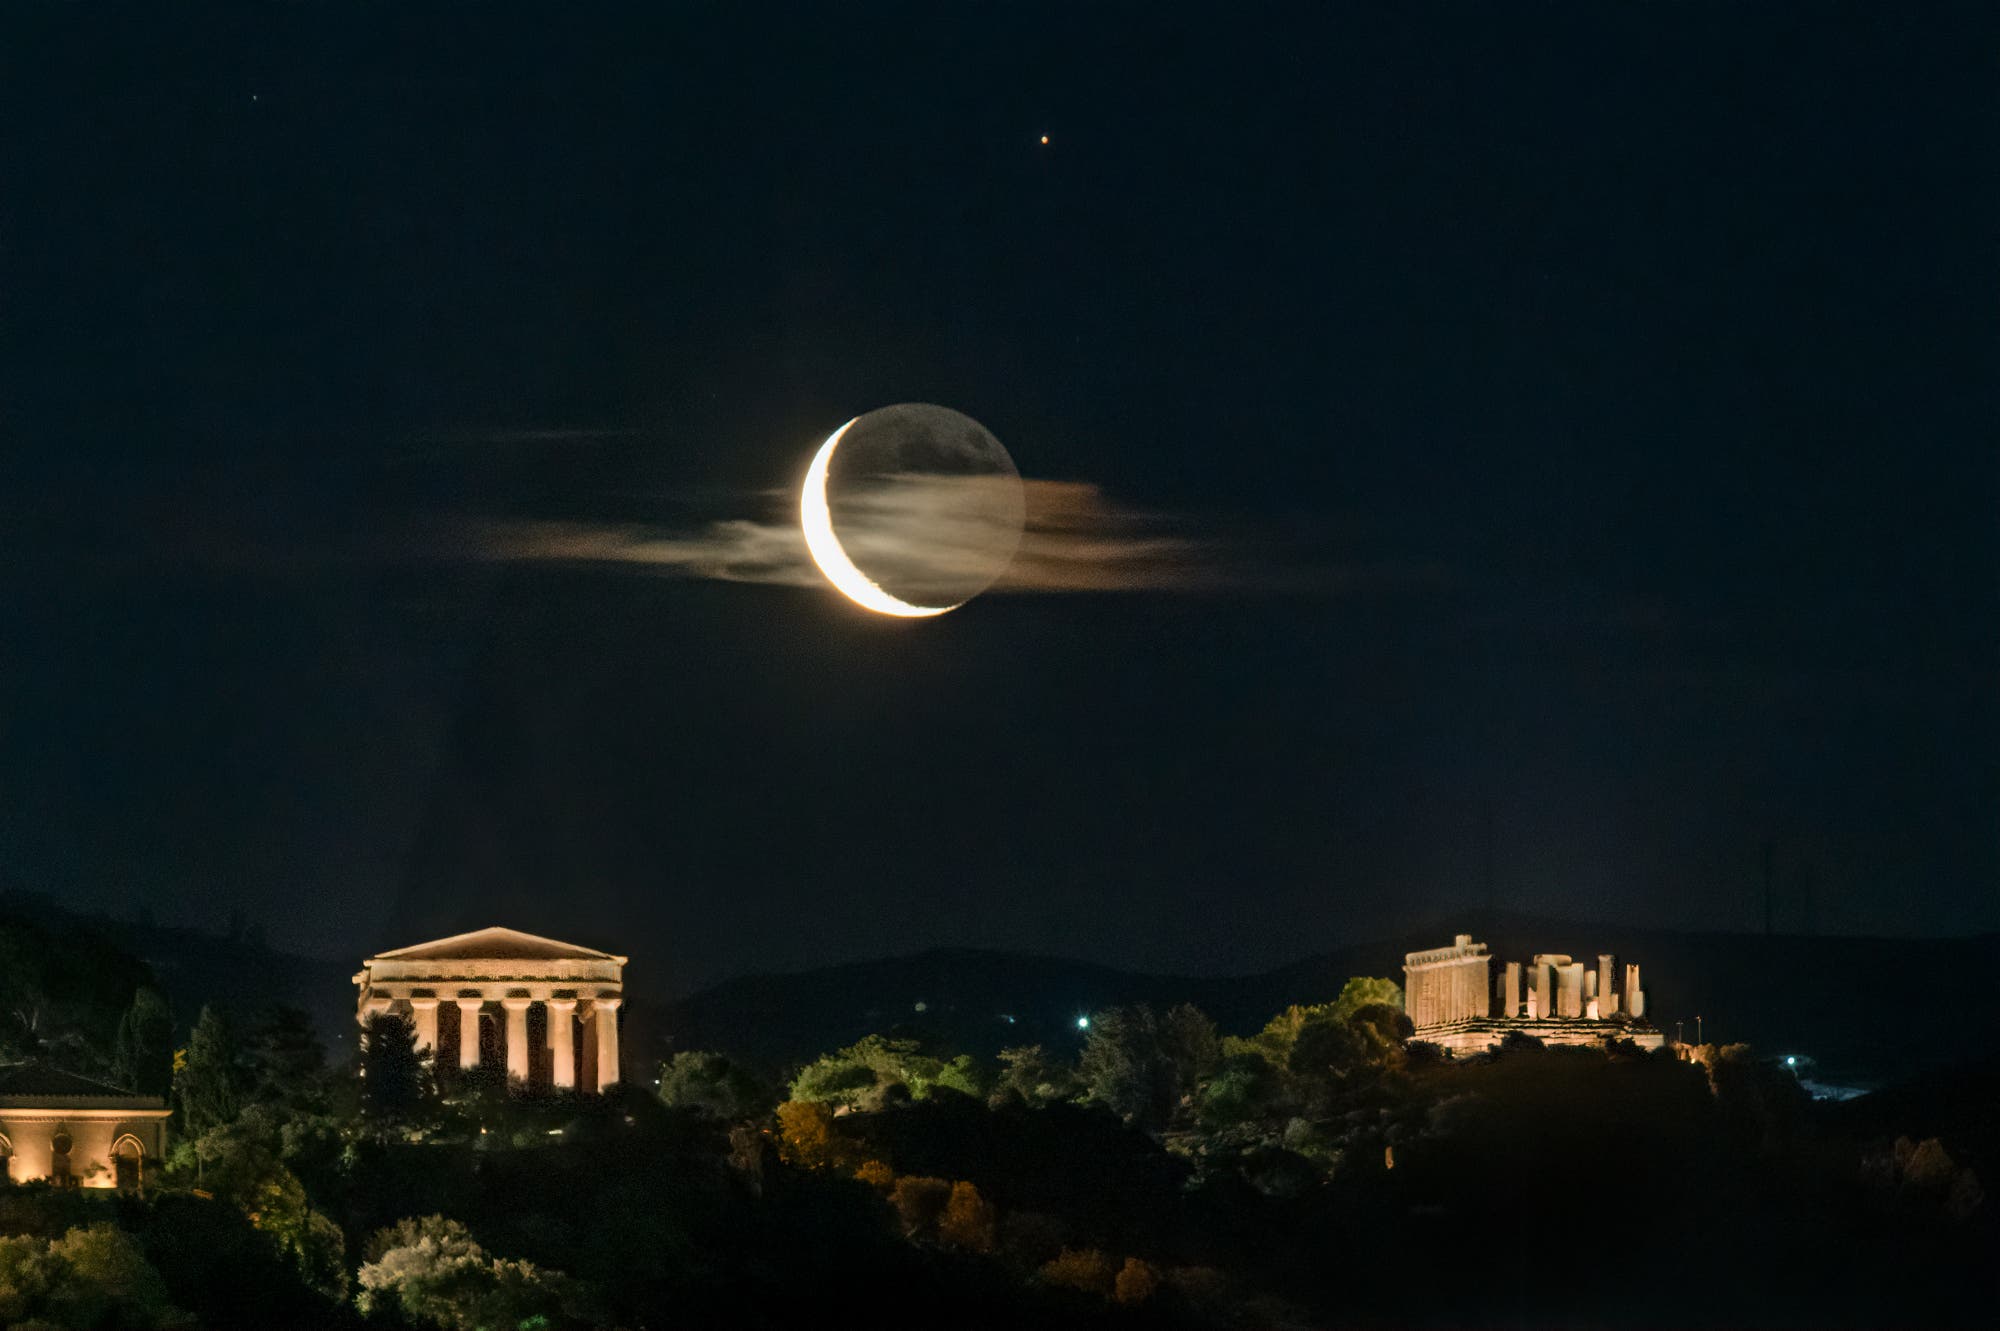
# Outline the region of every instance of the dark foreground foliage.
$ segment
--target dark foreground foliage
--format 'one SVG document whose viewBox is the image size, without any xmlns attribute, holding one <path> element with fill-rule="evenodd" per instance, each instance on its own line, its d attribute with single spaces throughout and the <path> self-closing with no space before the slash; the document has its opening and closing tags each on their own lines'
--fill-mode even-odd
<svg viewBox="0 0 2000 1331">
<path fill-rule="evenodd" d="M 523 1094 L 495 1073 L 434 1067 L 397 1018 L 371 1024 L 360 1063 L 330 1067 L 297 1011 L 193 1014 L 185 1044 L 167 1052 L 143 967 L 103 952 L 103 1002 L 48 1002 L 74 1066 L 143 1068 L 174 1052 L 175 1146 L 148 1167 L 148 1196 L 30 1186 L 0 1190 L 0 1324 L 144 1331 L 462 1327 L 485 1331 L 783 1327 L 860 1322 L 874 1327 L 1985 1326 L 2000 1295 L 2000 1223 L 1984 1189 L 1993 1172 L 1992 1062 L 1841 1107 L 1814 1105 L 1788 1070 L 1739 1046 L 1645 1053 L 1628 1044 L 1578 1051 L 1513 1040 L 1495 1055 L 1456 1061 L 1412 1040 L 1392 982 L 1357 978 L 1321 1004 L 1288 1007 L 1250 1034 L 1226 1035 L 1192 1006 L 1095 1011 L 1078 1051 L 1015 1046 L 988 1060 L 905 1033 L 866 1038 L 778 1074 L 718 1052 L 678 1054 L 652 1091 Z"/>
</svg>

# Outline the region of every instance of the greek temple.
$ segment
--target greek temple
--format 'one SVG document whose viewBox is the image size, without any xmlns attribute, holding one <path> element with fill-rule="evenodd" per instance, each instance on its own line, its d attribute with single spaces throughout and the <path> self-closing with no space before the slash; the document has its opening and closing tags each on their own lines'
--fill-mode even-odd
<svg viewBox="0 0 2000 1331">
<path fill-rule="evenodd" d="M 365 1025 L 374 1014 L 395 1013 L 411 1023 L 419 1050 L 430 1049 L 440 1068 L 446 1066 L 442 1051 L 456 1048 L 458 1069 L 503 1068 L 510 1083 L 535 1088 L 604 1090 L 621 1080 L 618 1014 L 623 1002 L 622 972 L 628 958 L 508 928 L 490 927 L 371 956 L 353 978 L 358 988 L 357 1020 Z"/>
<path fill-rule="evenodd" d="M 1435 1044 L 1456 1054 L 1482 1052 L 1499 1043 L 1510 1032 L 1519 1032 L 1548 1044 L 1589 1045 L 1628 1040 L 1642 1048 L 1661 1048 L 1664 1036 L 1645 1021 L 1646 1004 L 1637 963 L 1624 965 L 1622 985 L 1615 987 L 1615 956 L 1599 953 L 1594 968 L 1556 952 L 1535 954 L 1530 963 L 1508 962 L 1496 976 L 1486 945 L 1459 933 L 1450 946 L 1409 953 L 1405 956 L 1405 1010 L 1415 1028 L 1414 1038 Z"/>
</svg>

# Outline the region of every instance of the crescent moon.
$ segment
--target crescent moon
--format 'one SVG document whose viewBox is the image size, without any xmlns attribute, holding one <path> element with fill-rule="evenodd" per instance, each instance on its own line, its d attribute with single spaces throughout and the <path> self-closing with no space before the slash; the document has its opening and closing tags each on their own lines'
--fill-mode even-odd
<svg viewBox="0 0 2000 1331">
<path fill-rule="evenodd" d="M 964 602 L 941 606 L 922 606 L 903 601 L 887 592 L 858 568 L 848 556 L 835 533 L 826 492 L 831 459 L 843 435 L 860 417 L 847 421 L 826 440 L 815 455 L 805 479 L 801 501 L 801 521 L 807 547 L 817 566 L 834 587 L 860 606 L 878 613 L 902 617 L 927 617 L 946 613 Z"/>
</svg>

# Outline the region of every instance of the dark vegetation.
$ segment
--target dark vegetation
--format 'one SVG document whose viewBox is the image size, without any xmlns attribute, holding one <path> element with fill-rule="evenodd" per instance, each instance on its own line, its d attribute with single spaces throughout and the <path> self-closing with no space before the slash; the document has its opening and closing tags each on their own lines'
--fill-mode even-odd
<svg viewBox="0 0 2000 1331">
<path fill-rule="evenodd" d="M 1704 1046 L 1688 1059 L 1626 1046 L 1566 1051 L 1519 1040 L 1493 1057 L 1454 1061 L 1411 1039 L 1391 982 L 1341 978 L 1312 1003 L 1232 1026 L 1169 996 L 1096 1008 L 1053 1041 L 970 1051 L 899 1023 L 783 1065 L 714 1049 L 669 1056 L 657 1081 L 606 1096 L 512 1095 L 493 1077 L 434 1069 L 396 1018 L 372 1023 L 361 1059 L 328 1057 L 303 1012 L 282 1006 L 173 1012 L 152 969 L 88 930 L 6 925 L 8 1050 L 90 1074 L 169 1083 L 177 1115 L 170 1159 L 152 1163 L 145 1197 L 27 1185 L 0 1191 L 0 1325 L 74 1327 L 778 1327 L 809 1321 L 899 1326 L 1853 1325 L 1985 1325 L 1996 1294 L 1992 1059 L 1840 1105 L 1813 1104 L 1789 1069 L 1742 1046 Z"/>
<path fill-rule="evenodd" d="M 1537 952 L 1568 951 L 1583 959 L 1605 950 L 1642 964 L 1651 1017 L 1670 1036 L 1678 1019 L 1692 1041 L 1699 1013 L 1706 1037 L 1812 1057 L 1822 1077 L 1864 1087 L 1889 1084 L 1962 1059 L 1968 1033 L 2000 1031 L 2000 994 L 1986 980 L 2000 962 L 2000 938 L 1896 939 L 1679 932 L 1600 923 L 1586 925 L 1509 913 L 1471 911 L 1393 938 L 1336 949 L 1262 974 L 1233 977 L 1161 977 L 1072 962 L 959 949 L 783 974 L 736 978 L 670 1004 L 657 1027 L 680 1047 L 726 1049 L 773 1065 L 805 1059 L 873 1033 L 909 1033 L 988 1058 L 1009 1045 L 1035 1044 L 1075 1051 L 1077 1013 L 1142 1003 L 1161 1009 L 1190 1001 L 1227 1030 L 1247 1030 L 1290 1005 L 1322 1001 L 1352 975 L 1391 974 L 1405 952 L 1438 945 L 1468 928 L 1498 956 L 1523 960 Z M 1882 996 L 1880 977 L 1923 975 L 1940 1020 L 1918 1022 Z"/>
</svg>

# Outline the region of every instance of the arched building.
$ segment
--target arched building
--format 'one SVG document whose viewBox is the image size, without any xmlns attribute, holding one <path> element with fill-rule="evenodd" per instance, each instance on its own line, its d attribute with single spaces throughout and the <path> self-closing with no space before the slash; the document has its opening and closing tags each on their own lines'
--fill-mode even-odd
<svg viewBox="0 0 2000 1331">
<path fill-rule="evenodd" d="M 622 969 L 628 958 L 503 927 L 492 927 L 370 956 L 353 979 L 358 988 L 357 1020 L 365 1025 L 372 1014 L 394 1012 L 413 1022 L 418 1048 L 432 1048 L 438 1067 L 504 1067 L 510 1080 L 534 1087 L 605 1089 L 621 1080 L 618 1013 L 622 1005 Z"/>
<path fill-rule="evenodd" d="M 162 1097 L 144 1095 L 34 1062 L 0 1068 L 0 1182 L 49 1181 L 57 1185 L 134 1190 L 143 1185 L 146 1169 L 164 1156 L 166 1122 L 171 1114 Z"/>
</svg>

